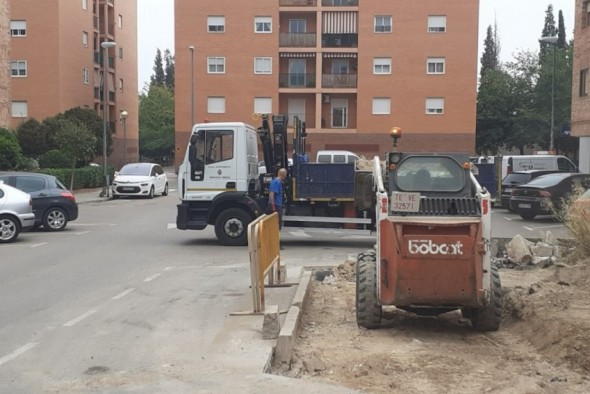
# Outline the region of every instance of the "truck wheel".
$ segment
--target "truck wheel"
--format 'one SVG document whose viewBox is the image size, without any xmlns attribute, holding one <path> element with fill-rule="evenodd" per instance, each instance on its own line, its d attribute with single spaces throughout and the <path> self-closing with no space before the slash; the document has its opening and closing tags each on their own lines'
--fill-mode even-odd
<svg viewBox="0 0 590 394">
<path fill-rule="evenodd" d="M 247 229 L 248 225 L 252 220 L 250 216 L 243 210 L 238 208 L 233 208 L 221 212 L 217 218 L 215 224 L 215 232 L 218 239 L 223 245 L 230 246 L 242 246 L 247 245 Z"/>
<path fill-rule="evenodd" d="M 356 308 L 357 312 L 356 316 L 358 325 L 369 329 L 379 328 L 382 318 L 382 308 L 379 302 L 377 287 L 376 254 L 372 249 L 361 253 L 357 257 L 356 294 Z"/>
<path fill-rule="evenodd" d="M 480 309 L 471 309 L 467 317 L 471 319 L 474 328 L 480 331 L 494 331 L 498 330 L 502 319 L 502 297 L 501 282 L 498 269 L 495 265 L 491 265 L 491 292 L 488 305 Z"/>
</svg>

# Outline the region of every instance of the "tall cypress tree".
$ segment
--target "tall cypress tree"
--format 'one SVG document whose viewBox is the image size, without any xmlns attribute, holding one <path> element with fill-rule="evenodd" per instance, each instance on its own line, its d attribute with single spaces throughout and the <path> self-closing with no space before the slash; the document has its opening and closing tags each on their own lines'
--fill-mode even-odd
<svg viewBox="0 0 590 394">
<path fill-rule="evenodd" d="M 546 15 L 544 25 L 542 32 L 542 37 L 552 37 L 556 35 L 557 31 L 556 32 L 555 20 L 553 12 L 553 5 L 549 4 L 547 9 L 545 12 Z M 544 42 L 540 42 L 540 58 L 542 59 L 546 52 L 548 47 L 550 44 Z"/>
<path fill-rule="evenodd" d="M 487 71 L 491 70 L 495 70 L 499 68 L 499 45 L 497 33 L 497 26 L 495 26 L 493 30 L 491 25 L 489 25 L 487 31 L 486 37 L 484 43 L 484 50 L 480 61 L 481 63 L 480 76 L 482 80 Z"/>
<path fill-rule="evenodd" d="M 157 51 L 156 56 L 154 60 L 154 68 L 153 66 L 154 75 L 151 76 L 150 82 L 150 86 L 165 86 L 165 75 L 163 65 L 162 53 L 159 48 Z"/>
<path fill-rule="evenodd" d="M 562 10 L 559 10 L 558 19 L 558 29 L 557 34 L 558 38 L 557 45 L 560 48 L 565 48 L 567 44 L 566 37 L 566 33 L 564 19 Z"/>
<path fill-rule="evenodd" d="M 174 91 L 175 77 L 175 61 L 169 49 L 166 49 L 164 54 L 165 68 L 165 83 L 166 87 L 172 91 Z"/>
</svg>

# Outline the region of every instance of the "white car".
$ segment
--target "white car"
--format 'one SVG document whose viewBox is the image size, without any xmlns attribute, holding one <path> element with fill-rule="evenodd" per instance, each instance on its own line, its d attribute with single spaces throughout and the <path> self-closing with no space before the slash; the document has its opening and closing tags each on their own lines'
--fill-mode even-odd
<svg viewBox="0 0 590 394">
<path fill-rule="evenodd" d="M 15 241 L 21 231 L 27 231 L 33 227 L 35 222 L 35 215 L 32 209 L 32 199 L 30 195 L 6 184 L 0 181 L 0 243 L 7 243 Z"/>
<path fill-rule="evenodd" d="M 116 172 L 112 185 L 112 196 L 114 200 L 122 196 L 146 196 L 152 199 L 155 194 L 160 194 L 165 197 L 168 193 L 168 182 L 167 177 L 160 165 L 152 163 L 130 163 L 121 168 L 120 172 Z"/>
</svg>

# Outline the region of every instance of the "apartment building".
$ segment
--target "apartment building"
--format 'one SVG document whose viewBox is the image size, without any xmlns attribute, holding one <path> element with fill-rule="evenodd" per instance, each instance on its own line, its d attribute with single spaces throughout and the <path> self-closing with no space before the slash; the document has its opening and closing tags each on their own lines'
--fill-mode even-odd
<svg viewBox="0 0 590 394">
<path fill-rule="evenodd" d="M 10 89 L 11 85 L 10 68 L 10 61 L 9 57 L 10 51 L 10 38 L 9 34 L 10 18 L 10 4 L 3 0 L 0 4 L 0 128 L 10 128 Z"/>
<path fill-rule="evenodd" d="M 576 0 L 574 39 L 574 53 L 572 87 L 572 108 L 571 131 L 573 136 L 579 137 L 579 167 L 581 172 L 590 173 L 590 98 L 588 94 L 590 93 L 590 82 L 589 72 L 590 66 L 590 0 Z"/>
<path fill-rule="evenodd" d="M 102 117 L 104 106 L 113 137 L 113 152 L 109 158 L 110 163 L 117 166 L 123 162 L 137 160 L 138 155 L 137 43 L 137 0 L 10 0 L 11 74 L 12 89 L 11 102 L 12 128 L 27 119 L 34 118 L 40 121 L 74 107 L 93 108 Z M 113 48 L 102 49 L 101 42 L 110 41 L 116 44 Z M 106 93 L 103 97 L 103 69 L 106 69 Z M 127 114 L 126 119 L 119 116 L 124 110 Z"/>
<path fill-rule="evenodd" d="M 184 153 L 192 118 L 196 121 L 243 121 L 259 126 L 252 118 L 254 113 L 280 113 L 305 120 L 308 134 L 307 151 L 313 155 L 321 149 L 345 149 L 370 157 L 390 151 L 392 144 L 389 135 L 392 126 L 401 127 L 404 135 L 398 146 L 405 151 L 475 151 L 475 142 L 479 0 L 423 0 L 419 1 L 387 0 L 262 0 L 242 2 L 240 7 L 232 0 L 175 0 L 176 110 L 176 153 Z"/>
</svg>

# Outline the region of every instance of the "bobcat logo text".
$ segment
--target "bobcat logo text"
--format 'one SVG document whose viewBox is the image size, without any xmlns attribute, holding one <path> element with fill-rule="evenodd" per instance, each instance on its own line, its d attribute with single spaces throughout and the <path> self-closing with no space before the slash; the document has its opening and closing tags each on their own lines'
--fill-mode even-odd
<svg viewBox="0 0 590 394">
<path fill-rule="evenodd" d="M 463 255 L 463 245 L 460 241 L 453 243 L 448 244 L 446 243 L 435 243 L 431 240 L 409 240 L 408 249 L 410 254 L 431 255 Z"/>
</svg>

